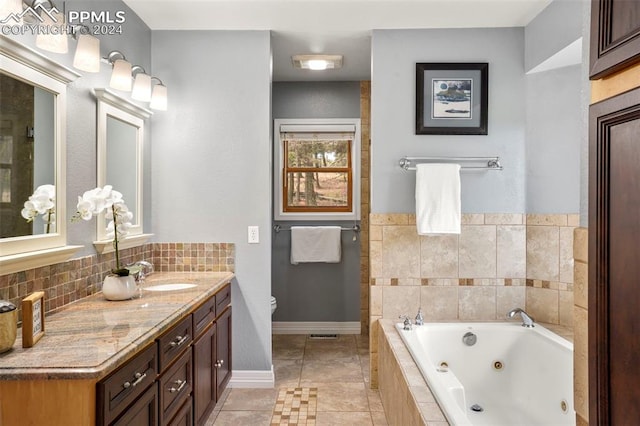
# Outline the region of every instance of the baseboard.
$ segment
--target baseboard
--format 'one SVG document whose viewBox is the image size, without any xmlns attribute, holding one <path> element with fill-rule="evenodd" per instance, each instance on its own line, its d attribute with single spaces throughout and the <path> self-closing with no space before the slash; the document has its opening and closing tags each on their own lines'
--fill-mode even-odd
<svg viewBox="0 0 640 426">
<path fill-rule="evenodd" d="M 273 364 L 270 370 L 233 370 L 228 386 L 232 388 L 274 388 L 275 378 L 273 368 Z"/>
<path fill-rule="evenodd" d="M 274 321 L 272 324 L 272 334 L 355 334 L 361 334 L 361 325 L 359 321 L 349 322 L 278 322 Z"/>
</svg>

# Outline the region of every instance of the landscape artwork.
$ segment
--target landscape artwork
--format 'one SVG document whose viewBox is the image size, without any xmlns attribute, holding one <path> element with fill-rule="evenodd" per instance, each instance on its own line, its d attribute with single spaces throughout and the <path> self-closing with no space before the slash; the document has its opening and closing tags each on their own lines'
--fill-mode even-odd
<svg viewBox="0 0 640 426">
<path fill-rule="evenodd" d="M 432 81 L 432 98 L 431 119 L 472 119 L 472 89 L 473 79 L 457 79 L 453 80 L 447 79 L 438 79 L 434 78 Z"/>
</svg>

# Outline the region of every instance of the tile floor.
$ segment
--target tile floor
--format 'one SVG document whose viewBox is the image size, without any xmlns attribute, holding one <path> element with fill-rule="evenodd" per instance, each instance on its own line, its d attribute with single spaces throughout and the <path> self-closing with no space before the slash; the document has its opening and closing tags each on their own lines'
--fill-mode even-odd
<svg viewBox="0 0 640 426">
<path fill-rule="evenodd" d="M 334 340 L 314 340 L 305 335 L 274 335 L 272 339 L 273 347 L 273 362 L 275 374 L 275 389 L 227 389 L 207 422 L 207 426 L 245 425 L 250 426 L 300 425 L 315 426 L 345 425 L 354 426 L 386 426 L 387 423 L 378 391 L 369 388 L 369 364 L 368 337 L 357 335 L 340 335 Z"/>
</svg>

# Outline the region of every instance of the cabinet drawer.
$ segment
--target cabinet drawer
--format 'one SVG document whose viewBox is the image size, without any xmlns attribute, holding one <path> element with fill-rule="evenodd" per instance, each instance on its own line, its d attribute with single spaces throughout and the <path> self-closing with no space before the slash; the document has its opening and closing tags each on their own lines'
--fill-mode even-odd
<svg viewBox="0 0 640 426">
<path fill-rule="evenodd" d="M 158 418 L 158 396 L 157 385 L 154 383 L 143 395 L 138 398 L 135 402 L 112 426 L 133 426 L 137 425 L 152 426 L 159 425 Z"/>
<path fill-rule="evenodd" d="M 215 318 L 216 313 L 215 312 L 216 309 L 215 296 L 213 296 L 209 299 L 193 313 L 193 324 L 194 336 L 198 337 Z"/>
<path fill-rule="evenodd" d="M 166 425 L 186 399 L 190 396 L 192 389 L 192 351 L 190 346 L 167 371 L 161 375 L 159 380 L 160 390 L 160 401 L 161 423 Z"/>
<path fill-rule="evenodd" d="M 102 424 L 109 424 L 127 407 L 153 383 L 157 375 L 157 348 L 155 342 L 133 358 L 105 379 L 98 383 L 97 387 L 98 399 L 98 422 L 102 421 Z"/>
<path fill-rule="evenodd" d="M 178 356 L 189 346 L 193 339 L 192 317 L 189 315 L 182 320 L 158 339 L 159 347 L 159 371 L 163 372 L 171 363 Z"/>
<path fill-rule="evenodd" d="M 192 399 L 190 396 L 184 403 L 175 416 L 168 424 L 168 426 L 193 426 L 193 410 Z"/>
<path fill-rule="evenodd" d="M 231 304 L 231 288 L 230 284 L 226 284 L 224 288 L 215 294 L 216 306 L 216 316 L 221 314 L 225 308 L 227 306 Z"/>
</svg>

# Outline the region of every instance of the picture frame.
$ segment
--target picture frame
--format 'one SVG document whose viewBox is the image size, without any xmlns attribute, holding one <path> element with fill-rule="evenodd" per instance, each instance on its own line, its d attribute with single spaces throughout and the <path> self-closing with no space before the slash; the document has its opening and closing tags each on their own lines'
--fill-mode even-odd
<svg viewBox="0 0 640 426">
<path fill-rule="evenodd" d="M 416 134 L 445 135 L 488 135 L 488 81 L 489 63 L 416 63 Z"/>
<path fill-rule="evenodd" d="M 45 310 L 44 301 L 45 293 L 41 291 L 33 293 L 22 300 L 22 348 L 28 348 L 33 346 L 43 337 L 45 330 Z"/>
</svg>

